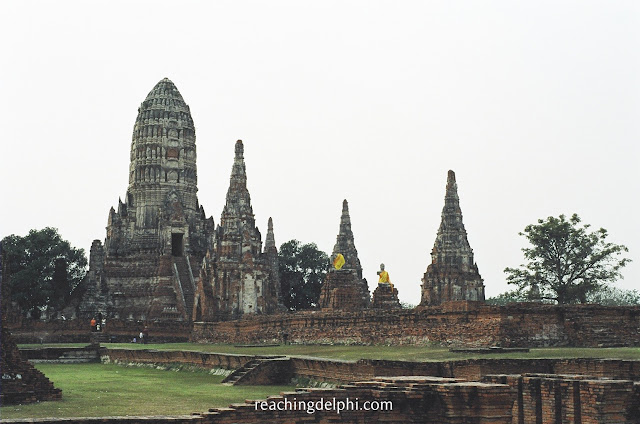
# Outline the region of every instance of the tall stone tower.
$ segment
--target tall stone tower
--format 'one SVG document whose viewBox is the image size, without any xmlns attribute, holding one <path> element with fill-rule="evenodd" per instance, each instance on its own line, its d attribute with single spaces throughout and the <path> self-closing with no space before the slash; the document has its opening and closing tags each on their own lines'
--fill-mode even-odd
<svg viewBox="0 0 640 424">
<path fill-rule="evenodd" d="M 324 310 L 344 310 L 357 311 L 368 307 L 370 303 L 370 295 L 367 280 L 362 278 L 362 269 L 355 246 L 347 200 L 344 199 L 339 232 L 332 254 L 332 260 L 339 254 L 344 255 L 345 263 L 339 271 L 331 267 L 321 288 L 319 306 Z"/>
<path fill-rule="evenodd" d="M 455 173 L 450 170 L 448 174 L 444 207 L 442 211 L 442 219 L 431 254 L 432 260 L 422 280 L 422 293 L 420 305 L 438 305 L 447 301 L 466 300 L 481 301 L 485 300 L 483 281 L 474 262 L 473 252 L 467 239 L 467 234 L 462 221 L 462 215 L 459 203 Z"/>
<path fill-rule="evenodd" d="M 216 321 L 234 319 L 246 314 L 265 314 L 277 312 L 280 302 L 280 283 L 278 273 L 278 261 L 273 230 L 273 220 L 269 218 L 268 231 L 263 252 L 261 234 L 256 226 L 250 197 L 247 187 L 247 178 L 244 159 L 244 147 L 242 141 L 238 140 L 235 146 L 235 156 L 225 205 L 216 231 L 212 250 L 208 253 L 203 265 L 198 283 L 195 300 L 194 316 L 197 321 Z"/>
<path fill-rule="evenodd" d="M 140 320 L 190 320 L 193 307 L 194 280 L 207 249 L 212 243 L 214 224 L 212 218 L 207 219 L 197 199 L 197 181 L 195 129 L 190 110 L 173 82 L 165 78 L 153 88 L 141 105 L 134 125 L 130 156 L 129 183 L 124 202 L 119 199 L 117 211 L 112 207 L 109 213 L 105 244 L 95 239 L 91 249 L 89 273 L 85 282 L 86 292 L 80 306 L 80 311 L 84 316 L 99 314 L 113 318 Z"/>
</svg>

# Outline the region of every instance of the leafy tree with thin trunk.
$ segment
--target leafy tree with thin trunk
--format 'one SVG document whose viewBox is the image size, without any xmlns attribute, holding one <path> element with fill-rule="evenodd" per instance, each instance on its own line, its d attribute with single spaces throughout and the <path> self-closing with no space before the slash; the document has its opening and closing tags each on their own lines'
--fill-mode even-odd
<svg viewBox="0 0 640 424">
<path fill-rule="evenodd" d="M 2 239 L 2 246 L 9 269 L 12 298 L 26 312 L 31 312 L 32 316 L 39 316 L 41 309 L 46 308 L 57 310 L 62 309 L 66 304 L 73 290 L 85 276 L 87 263 L 84 249 L 77 249 L 71 246 L 69 242 L 63 239 L 55 228 L 48 227 L 41 230 L 30 230 L 29 234 L 25 236 L 10 235 Z"/>
<path fill-rule="evenodd" d="M 281 292 L 284 304 L 290 311 L 294 311 L 313 308 L 318 304 L 320 293 L 320 288 L 325 278 L 328 269 L 329 259 L 328 255 L 318 249 L 315 243 L 302 244 L 297 240 L 291 240 L 282 244 L 278 252 Z"/>
<path fill-rule="evenodd" d="M 545 220 L 540 219 L 537 224 L 528 225 L 521 235 L 527 238 L 532 246 L 521 249 L 528 263 L 516 268 L 507 268 L 503 271 L 508 274 L 507 282 L 518 286 L 518 292 L 530 299 L 537 297 L 543 300 L 553 300 L 560 304 L 588 302 L 589 296 L 603 289 L 610 282 L 622 277 L 620 270 L 631 260 L 620 256 L 628 251 L 627 247 L 605 241 L 609 233 L 603 228 L 590 232 L 588 223 L 580 226 L 581 220 L 576 213 L 567 220 L 564 214 L 557 217 L 549 217 Z"/>
</svg>

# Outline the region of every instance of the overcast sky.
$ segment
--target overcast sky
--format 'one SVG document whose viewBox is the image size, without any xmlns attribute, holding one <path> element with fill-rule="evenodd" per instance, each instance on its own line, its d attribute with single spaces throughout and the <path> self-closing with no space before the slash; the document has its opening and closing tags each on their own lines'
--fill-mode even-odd
<svg viewBox="0 0 640 424">
<path fill-rule="evenodd" d="M 356 246 L 371 289 L 375 288 L 377 267 L 383 261 L 404 302 L 419 303 L 420 281 L 429 263 L 444 201 L 447 169 L 456 171 L 464 223 L 489 297 L 507 290 L 503 268 L 520 264 L 525 240 L 517 234 L 539 218 L 576 213 L 587 223 L 610 230 L 610 241 L 627 245 L 634 262 L 625 268 L 621 288 L 640 288 L 640 4 L 635 1 L 314 1 L 184 1 L 36 2 L 12 0 L 0 4 L 2 52 L 0 59 L 1 181 L 0 238 L 12 233 L 24 235 L 32 228 L 55 227 L 74 245 L 88 250 L 93 239 L 104 239 L 108 212 L 126 192 L 132 131 L 139 105 L 158 81 L 167 76 L 175 83 L 191 109 L 196 128 L 199 201 L 218 224 L 229 182 L 235 139 L 244 140 L 248 182 L 258 226 L 265 235 L 268 217 L 273 217 L 277 245 L 294 238 L 331 251 L 337 235 L 343 198 L 349 201 Z"/>
</svg>

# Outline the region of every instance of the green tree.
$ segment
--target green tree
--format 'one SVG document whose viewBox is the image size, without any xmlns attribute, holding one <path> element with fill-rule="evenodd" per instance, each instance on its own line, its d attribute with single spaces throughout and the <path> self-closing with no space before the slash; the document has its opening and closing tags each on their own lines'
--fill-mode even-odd
<svg viewBox="0 0 640 424">
<path fill-rule="evenodd" d="M 605 286 L 603 289 L 588 296 L 588 302 L 592 303 L 596 303 L 609 306 L 631 306 L 640 305 L 640 293 L 636 290 L 627 290 L 609 286 Z"/>
<path fill-rule="evenodd" d="M 557 217 L 549 217 L 545 220 L 540 219 L 537 224 L 528 225 L 521 235 L 527 238 L 532 246 L 521 249 L 528 263 L 516 268 L 506 268 L 507 282 L 518 286 L 519 293 L 526 293 L 528 298 L 537 297 L 543 300 L 553 300 L 560 304 L 587 302 L 590 295 L 599 291 L 608 283 L 622 277 L 620 270 L 631 260 L 619 257 L 628 250 L 625 246 L 606 242 L 608 234 L 604 228 L 589 233 L 590 224 L 579 225 L 581 221 L 576 213 L 568 221 L 564 215 Z"/>
<path fill-rule="evenodd" d="M 283 303 L 289 310 L 294 311 L 311 308 L 317 306 L 320 294 L 320 287 L 325 278 L 327 272 L 329 261 L 328 255 L 318 249 L 315 243 L 302 244 L 297 240 L 291 240 L 281 245 L 278 253 L 279 263 L 279 270 Z"/>
<path fill-rule="evenodd" d="M 486 304 L 497 305 L 505 305 L 509 303 L 522 302 L 526 302 L 530 299 L 520 293 L 516 290 L 512 290 L 514 291 L 509 291 L 505 292 L 493 297 L 486 299 Z"/>
<path fill-rule="evenodd" d="M 31 312 L 33 316 L 38 316 L 41 308 L 61 309 L 66 303 L 72 290 L 80 283 L 86 272 L 87 260 L 83 249 L 77 249 L 72 247 L 69 242 L 63 239 L 55 228 L 48 227 L 41 230 L 31 230 L 27 236 L 10 235 L 2 239 L 2 246 L 9 269 L 12 298 L 26 312 Z"/>
</svg>

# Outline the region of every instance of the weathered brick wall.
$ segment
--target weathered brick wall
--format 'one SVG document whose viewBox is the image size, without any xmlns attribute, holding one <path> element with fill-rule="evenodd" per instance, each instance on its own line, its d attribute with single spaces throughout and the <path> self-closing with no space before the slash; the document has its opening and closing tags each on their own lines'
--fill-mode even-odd
<svg viewBox="0 0 640 424">
<path fill-rule="evenodd" d="M 488 375 L 483 378 L 484 382 L 507 384 L 517 393 L 512 410 L 512 424 L 563 423 L 640 423 L 640 417 L 637 413 L 640 406 L 640 397 L 637 390 L 638 386 L 628 380 L 620 380 L 596 379 L 590 376 L 578 375 L 529 374 L 525 375 Z"/>
<path fill-rule="evenodd" d="M 328 312 L 312 311 L 272 315 L 251 315 L 239 320 L 219 322 L 197 322 L 192 325 L 178 322 L 149 322 L 121 320 L 108 320 L 105 335 L 119 342 L 131 341 L 147 324 L 151 341 L 162 342 L 194 341 L 224 343 L 251 343 L 280 342 L 285 332 L 292 343 L 396 344 L 425 344 L 436 342 L 456 346 L 479 346 L 500 345 L 509 347 L 574 346 L 594 347 L 601 346 L 640 346 L 640 307 L 607 307 L 596 305 L 580 305 L 562 306 L 531 304 L 515 304 L 504 306 L 485 305 L 480 302 L 450 302 L 440 306 L 407 310 L 368 310 L 360 312 Z M 24 320 L 19 327 L 11 328 L 17 343 L 63 342 L 89 342 L 89 323 L 79 320 L 45 322 Z"/>
<path fill-rule="evenodd" d="M 480 345 L 494 344 L 498 340 L 500 331 L 500 322 L 493 315 L 487 316 L 480 309 L 467 311 L 445 311 L 441 308 L 414 312 L 410 310 L 388 311 L 338 312 L 304 312 L 267 316 L 253 316 L 235 321 L 208 323 L 194 323 L 193 340 L 198 341 L 230 343 L 250 343 L 281 341 L 283 331 L 289 332 L 289 341 L 295 343 L 305 343 L 386 344 L 426 344 L 434 341 L 465 345 L 469 344 Z"/>
<path fill-rule="evenodd" d="M 548 374 L 582 374 L 596 377 L 640 381 L 640 361 L 599 359 L 477 359 L 439 362 L 415 362 L 363 359 L 356 361 L 341 361 L 306 358 L 290 358 L 295 377 L 303 377 L 318 380 L 345 382 L 381 376 L 433 376 L 460 379 L 470 381 L 479 381 L 483 376 L 491 374 L 521 374 L 525 373 Z"/>
<path fill-rule="evenodd" d="M 97 362 L 99 359 L 99 347 L 90 345 L 85 347 L 56 347 L 20 349 L 20 355 L 24 360 L 33 361 L 49 361 L 54 362 L 59 361 L 63 361 L 68 358 L 77 358 L 92 359 Z"/>
<path fill-rule="evenodd" d="M 502 325 L 500 338 L 504 346 L 603 346 L 635 346 L 640 345 L 640 307 L 609 307 L 598 305 L 574 305 L 566 306 L 529 304 L 514 304 L 501 307 L 489 307 L 498 315 Z"/>
<path fill-rule="evenodd" d="M 58 320 L 47 322 L 28 320 L 23 320 L 20 326 L 11 328 L 14 339 L 18 344 L 35 343 L 90 343 L 90 322 L 78 319 L 62 321 Z M 107 321 L 106 327 L 102 332 L 108 340 L 119 342 L 129 342 L 135 337 L 147 326 L 150 342 L 184 342 L 188 340 L 191 329 L 191 324 L 179 322 L 149 322 L 111 319 Z"/>
<path fill-rule="evenodd" d="M 240 367 L 255 357 L 248 355 L 224 354 L 189 351 L 164 351 L 141 349 L 143 350 L 131 349 L 110 349 L 102 349 L 101 355 L 108 356 L 109 360 L 114 362 L 137 363 L 174 364 L 176 363 L 187 364 L 209 369 L 217 368 L 232 369 L 240 368 Z"/>
<path fill-rule="evenodd" d="M 290 342 L 297 343 L 394 344 L 424 344 L 435 342 L 461 346 L 477 346 L 498 345 L 515 347 L 558 346 L 629 346 L 640 345 L 640 307 L 606 307 L 598 305 L 574 305 L 566 306 L 531 304 L 515 304 L 504 306 L 485 305 L 480 302 L 450 302 L 438 307 L 420 308 L 413 310 L 346 312 L 324 312 L 312 311 L 266 316 L 249 316 L 237 321 L 195 323 L 191 340 L 203 342 L 234 343 L 259 343 L 281 341 L 283 332 L 288 332 Z"/>
</svg>

